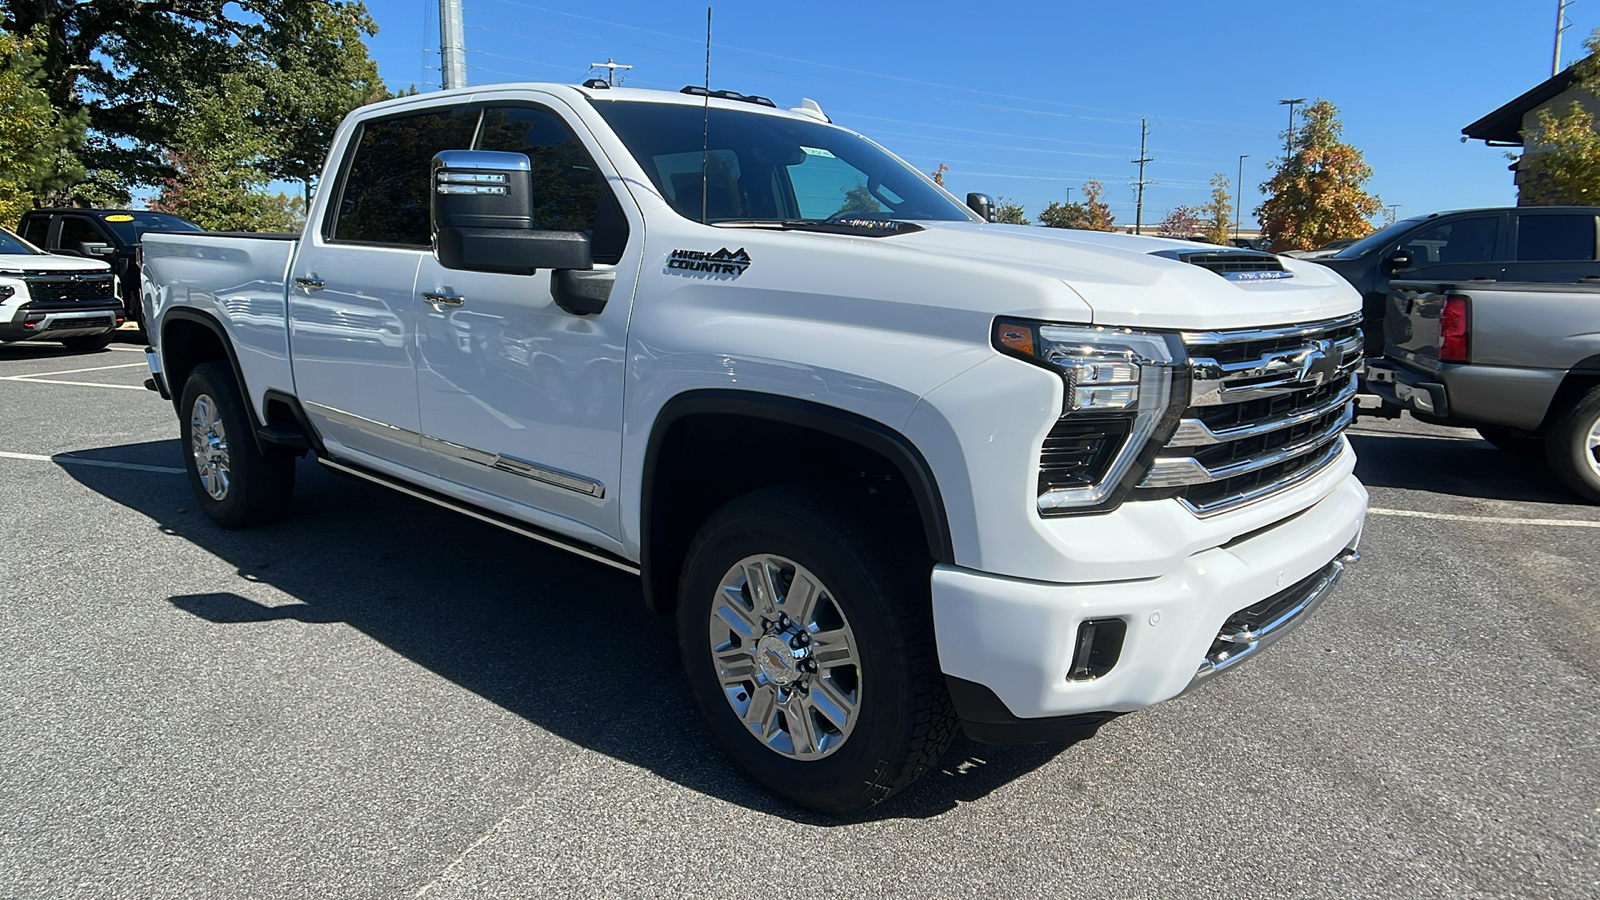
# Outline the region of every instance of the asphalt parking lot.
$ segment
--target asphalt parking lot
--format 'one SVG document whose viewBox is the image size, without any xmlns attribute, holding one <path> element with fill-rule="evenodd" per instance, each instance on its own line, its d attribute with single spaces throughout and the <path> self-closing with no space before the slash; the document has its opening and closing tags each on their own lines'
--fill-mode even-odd
<svg viewBox="0 0 1600 900">
<path fill-rule="evenodd" d="M 1110 722 L 1095 738 L 1070 746 L 994 748 L 957 739 L 940 770 L 858 821 L 832 823 L 779 802 L 744 780 L 709 741 L 687 699 L 670 622 L 646 614 L 629 577 L 304 462 L 291 519 L 253 532 L 221 532 L 191 508 L 171 406 L 147 391 L 136 343 L 99 353 L 72 356 L 52 345 L 0 345 L 0 896 L 11 898 L 692 896 L 899 897 L 1597 897 L 1600 885 L 1600 510 L 1567 495 L 1538 464 L 1501 453 L 1466 431 L 1364 419 L 1351 431 L 1373 502 L 1359 565 L 1317 616 L 1256 663 L 1160 707 Z"/>
</svg>

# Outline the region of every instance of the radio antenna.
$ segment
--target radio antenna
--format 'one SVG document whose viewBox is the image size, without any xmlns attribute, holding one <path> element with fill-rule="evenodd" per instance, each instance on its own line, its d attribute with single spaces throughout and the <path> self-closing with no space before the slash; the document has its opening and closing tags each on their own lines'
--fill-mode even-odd
<svg viewBox="0 0 1600 900">
<path fill-rule="evenodd" d="M 707 24 L 703 119 L 701 206 L 701 224 L 707 224 L 707 190 L 709 103 L 710 96 L 709 78 L 711 43 L 712 7 L 707 7 Z"/>
</svg>

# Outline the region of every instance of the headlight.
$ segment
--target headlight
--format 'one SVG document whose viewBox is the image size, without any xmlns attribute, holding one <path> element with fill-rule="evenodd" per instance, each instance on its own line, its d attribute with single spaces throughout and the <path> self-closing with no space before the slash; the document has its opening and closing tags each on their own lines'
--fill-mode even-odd
<svg viewBox="0 0 1600 900">
<path fill-rule="evenodd" d="M 1182 381 L 1181 401 L 1187 402 L 1187 382 L 1180 365 L 1186 358 L 1178 335 L 1105 327 L 1075 326 L 997 318 L 993 330 L 993 345 L 1001 352 L 1056 371 L 1064 380 L 1064 409 L 1041 449 L 1037 507 L 1042 515 L 1063 515 L 1101 510 L 1116 503 L 1136 483 L 1157 449 L 1176 425 L 1184 404 L 1174 403 L 1176 382 Z"/>
</svg>

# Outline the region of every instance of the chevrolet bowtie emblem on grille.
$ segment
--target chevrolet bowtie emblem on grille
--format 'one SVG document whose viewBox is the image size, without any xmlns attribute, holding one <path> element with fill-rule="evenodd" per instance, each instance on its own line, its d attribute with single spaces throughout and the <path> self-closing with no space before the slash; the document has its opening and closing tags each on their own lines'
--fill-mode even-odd
<svg viewBox="0 0 1600 900">
<path fill-rule="evenodd" d="M 1332 342 L 1328 340 L 1319 340 L 1292 359 L 1299 367 L 1298 381 L 1313 386 L 1319 386 L 1332 380 L 1338 375 L 1340 360 L 1331 355 Z"/>
</svg>

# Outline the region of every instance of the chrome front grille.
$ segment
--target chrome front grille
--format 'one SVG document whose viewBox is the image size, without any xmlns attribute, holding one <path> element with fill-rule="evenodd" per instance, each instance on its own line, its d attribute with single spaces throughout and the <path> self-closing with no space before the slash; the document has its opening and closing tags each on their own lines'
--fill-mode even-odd
<svg viewBox="0 0 1600 900">
<path fill-rule="evenodd" d="M 1260 499 L 1308 478 L 1338 458 L 1343 447 L 1340 434 L 1350 424 L 1363 344 L 1358 315 L 1330 321 L 1278 329 L 1193 333 L 1183 335 L 1191 361 L 1191 400 L 1178 427 L 1138 487 L 1141 496 L 1174 496 L 1199 516 L 1210 516 Z"/>
</svg>

